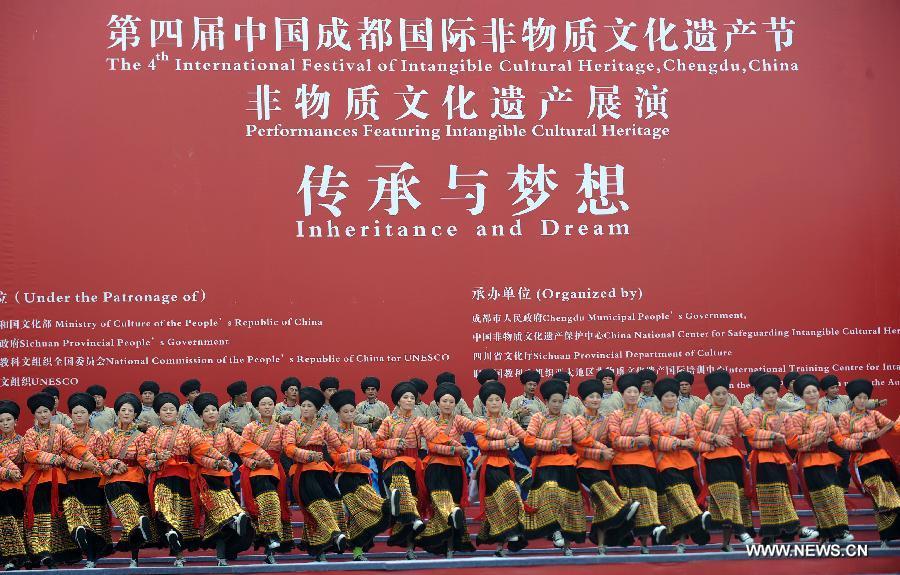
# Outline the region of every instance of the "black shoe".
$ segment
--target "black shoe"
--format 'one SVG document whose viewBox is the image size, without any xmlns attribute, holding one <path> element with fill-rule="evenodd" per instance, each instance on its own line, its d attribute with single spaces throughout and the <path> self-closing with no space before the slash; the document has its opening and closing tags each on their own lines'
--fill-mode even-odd
<svg viewBox="0 0 900 575">
<path fill-rule="evenodd" d="M 170 554 L 175 555 L 183 549 L 179 535 L 174 530 L 170 530 L 166 535 L 167 542 L 170 548 Z"/>
<path fill-rule="evenodd" d="M 401 498 L 399 490 L 395 489 L 392 489 L 389 495 L 390 501 L 390 512 L 392 516 L 396 517 L 400 515 L 400 498 Z"/>
<path fill-rule="evenodd" d="M 348 543 L 348 539 L 346 535 L 340 532 L 335 538 L 335 543 L 336 549 L 338 554 L 342 554 L 346 551 Z"/>
<path fill-rule="evenodd" d="M 450 520 L 451 526 L 457 531 L 461 531 L 465 528 L 466 524 L 466 520 L 464 512 L 461 508 L 457 507 L 451 515 Z"/>
<path fill-rule="evenodd" d="M 75 531 L 74 539 L 76 543 L 79 548 L 83 553 L 87 553 L 89 546 L 86 527 L 82 526 L 78 526 Z"/>
<path fill-rule="evenodd" d="M 151 523 L 149 517 L 145 516 L 141 516 L 139 520 L 138 527 L 138 532 L 143 540 L 143 543 L 149 543 L 151 534 Z"/>
<path fill-rule="evenodd" d="M 48 553 L 47 555 L 42 556 L 39 561 L 39 565 L 48 569 L 56 569 L 55 564 L 52 557 Z"/>
</svg>

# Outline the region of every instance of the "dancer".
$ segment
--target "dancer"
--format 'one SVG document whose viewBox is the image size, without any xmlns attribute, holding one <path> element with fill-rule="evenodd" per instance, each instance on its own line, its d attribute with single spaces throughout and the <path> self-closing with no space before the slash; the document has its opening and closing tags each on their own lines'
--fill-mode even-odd
<svg viewBox="0 0 900 575">
<path fill-rule="evenodd" d="M 250 547 L 255 536 L 249 515 L 240 507 L 231 489 L 232 472 L 230 467 L 218 469 L 202 468 L 201 472 L 209 493 L 209 498 L 202 498 L 206 518 L 202 539 L 202 546 L 216 549 L 217 566 L 228 566 L 227 561 L 235 559 L 239 553 Z M 220 422 L 221 409 L 217 397 L 211 393 L 201 393 L 193 401 L 194 411 L 200 415 L 204 425 L 200 432 L 202 440 L 224 456 L 229 457 L 233 455 L 255 461 L 258 466 L 273 468 L 275 462 L 265 451 Z"/>
<path fill-rule="evenodd" d="M 335 461 L 336 483 L 346 510 L 347 535 L 352 548 L 354 561 L 368 561 L 364 554 L 373 546 L 375 536 L 389 527 L 391 519 L 391 498 L 395 498 L 395 507 L 399 507 L 399 492 L 393 491 L 388 499 L 381 498 L 372 487 L 370 479 L 372 471 L 368 464 L 372 459 L 380 454 L 373 437 L 366 426 L 353 424 L 357 419 L 355 393 L 350 389 L 335 391 L 329 402 L 340 417 L 340 425 L 337 431 L 342 447 Z"/>
<path fill-rule="evenodd" d="M 504 385 L 498 381 L 489 381 L 480 387 L 479 398 L 486 409 L 486 429 L 475 436 L 481 453 L 476 463 L 476 472 L 478 477 L 481 527 L 476 537 L 477 544 L 497 544 L 495 555 L 502 557 L 507 555 L 507 550 L 516 552 L 527 546 L 528 542 L 525 536 L 525 510 L 515 472 L 516 468 L 510 452 L 524 444 L 526 433 L 513 418 L 504 413 L 503 408 L 506 390 Z"/>
<path fill-rule="evenodd" d="M 295 499 L 300 502 L 304 515 L 304 529 L 301 539 L 308 553 L 320 562 L 326 560 L 326 552 L 335 551 L 341 555 L 346 549 L 348 542 L 343 526 L 345 522 L 341 497 L 332 478 L 333 469 L 326 460 L 326 450 L 330 450 L 332 460 L 344 449 L 336 432 L 330 422 L 330 412 L 338 413 L 329 406 L 329 411 L 322 411 L 325 401 L 325 393 L 314 388 L 307 387 L 300 390 L 301 419 L 288 424 L 289 439 L 285 452 L 296 462 L 290 471 Z M 316 417 L 323 413 L 329 413 L 324 417 Z"/>
<path fill-rule="evenodd" d="M 648 539 L 658 545 L 664 543 L 667 531 L 659 516 L 658 507 L 658 478 L 655 458 L 651 448 L 653 436 L 658 436 L 662 431 L 659 415 L 649 409 L 639 407 L 644 381 L 636 373 L 625 373 L 619 377 L 617 384 L 625 406 L 609 415 L 608 432 L 610 445 L 616 451 L 612 463 L 612 474 L 618 486 L 619 494 L 624 501 L 641 503 L 634 515 L 634 534 L 640 541 L 642 554 L 649 554 Z"/>
<path fill-rule="evenodd" d="M 534 512 L 525 515 L 525 535 L 529 540 L 546 537 L 553 541 L 554 545 L 563 549 L 566 556 L 572 556 L 571 542 L 582 543 L 585 539 L 585 519 L 575 458 L 568 450 L 574 443 L 583 439 L 573 427 L 574 417 L 561 412 L 567 393 L 567 385 L 563 380 L 551 379 L 541 384 L 540 393 L 547 403 L 548 414 L 537 413 L 533 415 L 524 439 L 525 445 L 536 450 L 537 454 L 532 461 L 533 481 L 526 503 Z"/>
<path fill-rule="evenodd" d="M 599 555 L 605 555 L 607 544 L 627 546 L 633 541 L 633 518 L 641 504 L 640 501 L 624 502 L 616 491 L 611 474 L 611 462 L 616 453 L 609 447 L 609 417 L 604 415 L 602 406 L 604 390 L 604 385 L 599 379 L 588 379 L 579 384 L 577 391 L 585 407 L 585 413 L 577 418 L 575 424 L 584 428 L 586 436 L 585 440 L 577 443 L 575 448 L 578 455 L 578 464 L 577 469 L 580 482 L 588 492 L 593 509 L 593 518 L 589 531 L 589 539 L 597 546 Z"/>
<path fill-rule="evenodd" d="M 112 553 L 110 514 L 101 486 L 102 468 L 93 469 L 84 467 L 83 460 L 70 455 L 66 455 L 68 497 L 63 501 L 63 507 L 67 517 L 76 517 L 85 522 L 77 525 L 69 525 L 73 537 L 86 558 L 86 568 L 94 568 L 98 559 Z M 68 399 L 67 404 L 73 423 L 73 433 L 98 460 L 105 458 L 105 435 L 90 426 L 96 402 L 92 395 L 85 393 L 74 393 Z"/>
<path fill-rule="evenodd" d="M 847 392 L 852 405 L 851 410 L 840 414 L 839 427 L 841 434 L 850 439 L 850 450 L 855 452 L 852 458 L 852 477 L 857 480 L 859 489 L 872 499 L 882 548 L 887 548 L 889 541 L 896 539 L 900 536 L 900 522 L 897 517 L 900 512 L 900 498 L 898 492 L 900 481 L 896 467 L 891 457 L 879 443 L 880 437 L 891 432 L 895 433 L 900 432 L 900 417 L 896 420 L 891 420 L 879 412 L 868 408 L 872 403 L 873 384 L 867 380 L 857 379 L 847 384 Z"/>
<path fill-rule="evenodd" d="M 3 400 L 0 404 L 0 562 L 5 570 L 15 570 L 23 568 L 27 561 L 27 552 L 25 544 L 25 534 L 23 521 L 25 505 L 21 468 L 24 464 L 24 456 L 23 437 L 16 432 L 17 421 L 20 415 L 20 406 L 13 401 Z"/>
<path fill-rule="evenodd" d="M 113 404 L 117 417 L 117 425 L 104 434 L 104 452 L 101 456 L 101 469 L 105 479 L 104 492 L 107 502 L 122 526 L 122 533 L 115 550 L 131 552 L 130 567 L 138 567 L 139 551 L 142 547 L 153 546 L 158 543 L 158 534 L 155 523 L 150 520 L 150 507 L 144 468 L 147 462 L 146 435 L 140 431 L 135 422 L 137 415 L 141 413 L 141 401 L 134 393 L 126 393 L 119 396 Z"/>
<path fill-rule="evenodd" d="M 439 432 L 434 422 L 413 414 L 419 395 L 418 390 L 412 382 L 406 381 L 396 384 L 391 393 L 391 398 L 397 409 L 383 423 L 376 436 L 376 447 L 382 450 L 384 471 L 382 475 L 383 492 L 389 493 L 396 490 L 400 497 L 391 497 L 393 523 L 387 545 L 405 547 L 407 560 L 416 560 L 415 545 L 416 537 L 426 528 L 422 516 L 427 506 L 428 497 L 424 477 L 424 469 L 418 448 L 421 441 L 433 440 Z"/>
<path fill-rule="evenodd" d="M 293 533 L 287 501 L 288 480 L 281 462 L 281 455 L 291 443 L 291 430 L 274 419 L 276 392 L 271 386 L 255 388 L 251 394 L 251 402 L 260 414 L 260 420 L 249 423 L 244 429 L 242 437 L 265 450 L 275 464 L 268 467 L 251 458 L 243 458 L 241 469 L 241 487 L 245 508 L 253 519 L 257 537 L 255 546 L 264 548 L 266 563 L 275 564 L 274 552 L 287 553 L 294 547 Z"/>
</svg>

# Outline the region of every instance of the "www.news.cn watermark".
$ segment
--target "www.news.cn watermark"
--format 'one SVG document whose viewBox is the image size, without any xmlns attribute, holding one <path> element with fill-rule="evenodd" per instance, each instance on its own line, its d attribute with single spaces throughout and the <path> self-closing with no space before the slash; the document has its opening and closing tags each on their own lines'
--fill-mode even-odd
<svg viewBox="0 0 900 575">
<path fill-rule="evenodd" d="M 747 546 L 746 551 L 747 555 L 752 558 L 836 558 L 869 557 L 869 547 L 865 544 L 852 544 L 840 545 L 835 543 L 827 544 L 800 544 L 752 544 Z"/>
</svg>

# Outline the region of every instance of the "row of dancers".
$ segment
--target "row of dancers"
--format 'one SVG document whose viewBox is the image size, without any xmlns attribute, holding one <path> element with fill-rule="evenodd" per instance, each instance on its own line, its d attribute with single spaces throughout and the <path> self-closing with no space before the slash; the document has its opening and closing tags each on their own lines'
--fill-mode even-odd
<svg viewBox="0 0 900 575">
<path fill-rule="evenodd" d="M 654 544 L 674 544 L 683 553 L 688 539 L 705 546 L 713 529 L 722 530 L 722 550 L 732 551 L 732 537 L 749 544 L 758 535 L 764 543 L 795 540 L 852 541 L 839 470 L 841 457 L 829 450 L 829 442 L 852 453 L 853 476 L 872 500 L 882 543 L 897 537 L 900 506 L 894 462 L 878 441 L 886 433 L 900 431 L 900 423 L 871 408 L 873 385 L 856 379 L 845 386 L 851 408 L 836 418 L 819 407 L 822 383 L 812 374 L 799 375 L 792 383 L 805 408 L 798 411 L 779 410 L 781 378 L 769 373 L 755 373 L 751 382 L 762 403 L 748 414 L 729 402 L 730 374 L 722 369 L 704 376 L 710 398 L 690 412 L 679 410 L 680 382 L 668 377 L 654 382 L 653 393 L 660 406 L 655 411 L 640 405 L 644 381 L 637 373 L 624 373 L 615 381 L 622 405 L 611 411 L 603 407 L 611 398 L 602 377 L 582 381 L 572 397 L 566 378 L 551 378 L 538 385 L 544 408 L 532 411 L 524 428 L 506 402 L 506 388 L 499 380 L 481 377 L 477 401 L 484 417 L 462 416 L 460 387 L 443 373 L 433 397 L 434 415 L 424 415 L 421 383 L 401 381 L 390 392 L 395 409 L 382 417 L 374 433 L 362 422 L 354 390 L 328 392 L 305 386 L 298 390 L 296 419 L 276 415 L 276 390 L 264 385 L 248 395 L 257 416 L 238 432 L 222 422 L 222 407 L 214 393 L 195 393 L 190 406 L 201 422 L 199 429 L 183 421 L 184 406 L 174 393 L 154 393 L 152 408 L 159 421 L 142 429 L 136 419 L 146 406 L 136 394 L 124 393 L 114 401 L 115 426 L 102 433 L 89 425 L 98 403 L 91 394 L 78 392 L 67 398 L 72 428 L 58 422 L 57 397 L 43 392 L 27 398 L 35 423 L 21 436 L 15 432 L 21 409 L 14 401 L 0 401 L 0 559 L 7 569 L 75 563 L 85 557 L 87 568 L 117 550 L 131 551 L 131 566 L 137 566 L 142 547 L 168 548 L 176 566 L 184 566 L 184 551 L 213 548 L 220 566 L 252 547 L 263 551 L 267 563 L 298 547 L 320 562 L 330 553 L 352 552 L 353 560 L 364 561 L 378 534 L 389 531 L 388 545 L 404 548 L 408 559 L 416 559 L 416 548 L 448 557 L 489 544 L 499 557 L 520 550 L 536 539 L 547 539 L 569 556 L 573 545 L 589 539 L 603 555 L 608 546 L 631 546 L 637 538 L 643 554 Z M 474 471 L 479 497 L 479 530 L 473 541 L 465 517 L 469 494 L 466 464 L 472 450 L 463 437 L 471 432 L 479 449 Z M 815 516 L 816 528 L 801 527 L 791 496 L 798 482 Z M 291 521 L 288 491 L 303 513 L 303 531 L 295 542 Z M 110 509 L 122 525 L 121 537 L 113 545 Z M 584 410 L 578 417 L 566 413 L 565 405 L 579 398 Z M 240 490 L 233 489 L 232 458 L 239 460 Z M 380 490 L 373 487 L 371 461 L 378 461 Z M 751 448 L 747 466 L 738 446 L 745 437 Z M 336 429 L 322 413 L 326 404 L 339 420 Z M 523 451 L 531 459 L 528 467 L 517 463 L 514 454 Z M 759 533 L 751 520 L 751 506 L 759 509 Z"/>
</svg>

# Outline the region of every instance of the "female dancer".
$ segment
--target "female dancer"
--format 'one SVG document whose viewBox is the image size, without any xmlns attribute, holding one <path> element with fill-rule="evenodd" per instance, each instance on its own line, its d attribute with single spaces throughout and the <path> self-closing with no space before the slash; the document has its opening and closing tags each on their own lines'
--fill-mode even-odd
<svg viewBox="0 0 900 575">
<path fill-rule="evenodd" d="M 801 526 L 790 494 L 796 490 L 791 487 L 793 477 L 792 462 L 786 448 L 787 438 L 795 434 L 791 416 L 777 410 L 781 380 L 773 374 L 764 373 L 755 380 L 755 394 L 762 399 L 762 405 L 752 410 L 747 419 L 755 429 L 773 432 L 773 439 L 761 439 L 758 433 L 751 442 L 750 464 L 752 483 L 755 488 L 755 499 L 760 512 L 760 535 L 764 544 L 773 544 L 777 538 L 788 542 L 799 534 L 802 541 L 815 540 L 819 535 L 817 531 Z"/>
<path fill-rule="evenodd" d="M 20 406 L 13 401 L 3 400 L 0 404 L 0 453 L 2 457 L 0 464 L 0 561 L 6 571 L 24 568 L 27 558 L 23 521 L 25 504 L 21 468 L 24 463 L 24 451 L 22 437 L 16 431 L 16 426 L 20 413 Z"/>
<path fill-rule="evenodd" d="M 171 554 L 175 557 L 174 566 L 184 566 L 183 549 L 196 550 L 200 543 L 200 525 L 203 507 L 210 507 L 209 493 L 205 481 L 199 471 L 199 467 L 216 470 L 230 468 L 229 459 L 213 448 L 201 436 L 198 428 L 181 423 L 178 414 L 180 400 L 173 393 L 163 392 L 154 398 L 154 409 L 160 417 L 162 426 L 148 428 L 144 445 L 146 459 L 145 468 L 150 472 L 148 489 L 151 505 Z"/>
<path fill-rule="evenodd" d="M 27 431 L 23 439 L 24 459 L 28 463 L 23 480 L 28 487 L 24 521 L 28 542 L 35 564 L 52 568 L 58 563 L 73 563 L 79 561 L 81 554 L 73 541 L 72 532 L 78 530 L 80 543 L 84 541 L 87 518 L 72 512 L 71 505 L 68 514 L 61 503 L 69 496 L 66 477 L 62 470 L 67 462 L 66 456 L 70 455 L 80 460 L 82 469 L 95 470 L 100 466 L 95 456 L 89 452 L 83 442 L 62 424 L 51 423 L 52 410 L 55 404 L 55 398 L 47 393 L 38 393 L 28 398 L 27 404 L 35 419 L 35 425 Z"/>
<path fill-rule="evenodd" d="M 654 438 L 658 454 L 656 458 L 660 489 L 659 500 L 660 515 L 671 541 L 677 541 L 676 553 L 685 553 L 685 540 L 688 535 L 698 544 L 705 545 L 710 540 L 709 531 L 710 512 L 700 510 L 697 501 L 702 483 L 699 477 L 697 465 L 691 452 L 696 444 L 696 431 L 691 415 L 678 409 L 680 383 L 674 379 L 665 378 L 655 383 L 654 392 L 660 402 L 660 412 L 661 434 Z"/>
<path fill-rule="evenodd" d="M 203 536 L 203 545 L 208 548 L 215 548 L 218 566 L 226 566 L 229 559 L 235 559 L 238 554 L 251 546 L 255 536 L 249 515 L 245 513 L 236 500 L 231 488 L 232 471 L 228 468 L 214 469 L 203 468 L 201 472 L 208 488 L 209 495 L 205 512 L 206 518 Z M 196 413 L 200 415 L 203 425 L 200 434 L 204 442 L 208 443 L 220 453 L 227 457 L 234 453 L 243 458 L 256 461 L 258 465 L 272 467 L 275 463 L 268 454 L 253 443 L 244 439 L 232 429 L 223 425 L 219 420 L 220 415 L 218 398 L 213 393 L 201 393 L 194 399 L 193 406 Z"/>
<path fill-rule="evenodd" d="M 467 504 L 468 479 L 465 470 L 465 465 L 469 452 L 462 442 L 462 436 L 464 432 L 483 433 L 486 429 L 486 425 L 456 413 L 457 402 L 461 400 L 461 391 L 455 384 L 447 382 L 439 384 L 434 395 L 434 401 L 438 409 L 438 414 L 430 418 L 439 431 L 438 435 L 427 443 L 428 455 L 425 459 L 425 481 L 430 500 L 429 521 L 427 527 L 419 537 L 418 544 L 429 553 L 452 558 L 455 551 L 475 551 L 468 532 L 464 510 Z"/>
<path fill-rule="evenodd" d="M 371 484 L 370 478 L 372 471 L 367 462 L 380 455 L 374 439 L 367 428 L 354 423 L 357 417 L 355 392 L 349 389 L 336 391 L 328 401 L 339 416 L 340 422 L 337 432 L 342 446 L 335 460 L 336 483 L 346 510 L 347 533 L 349 545 L 353 548 L 353 561 L 367 561 L 364 552 L 373 546 L 375 536 L 388 528 L 391 518 L 391 499 L 395 499 L 395 507 L 399 507 L 399 492 L 393 490 L 388 499 L 384 499 L 377 494 Z"/>
<path fill-rule="evenodd" d="M 618 378 L 617 385 L 625 406 L 609 414 L 608 434 L 611 446 L 616 451 L 611 467 L 621 498 L 627 502 L 641 502 L 634 515 L 634 534 L 641 541 L 641 554 L 649 554 L 648 537 L 652 537 L 653 543 L 658 545 L 665 541 L 667 530 L 660 519 L 658 511 L 658 476 L 655 457 L 651 450 L 652 437 L 662 434 L 662 428 L 658 414 L 640 406 L 642 378 L 633 373 L 625 373 Z"/>
<path fill-rule="evenodd" d="M 255 522 L 257 547 L 264 547 L 267 564 L 275 564 L 274 552 L 287 553 L 294 547 L 293 533 L 287 501 L 287 478 L 281 462 L 281 454 L 292 441 L 289 429 L 274 419 L 275 402 L 277 398 L 275 390 L 268 385 L 254 389 L 251 395 L 251 402 L 260 414 L 260 421 L 247 424 L 241 437 L 265 450 L 272 460 L 274 465 L 266 466 L 251 458 L 243 458 L 241 469 L 241 488 L 245 507 Z"/>
<path fill-rule="evenodd" d="M 321 390 L 310 387 L 300 389 L 300 403 L 301 419 L 293 421 L 287 426 L 290 437 L 285 453 L 296 462 L 291 469 L 295 499 L 301 503 L 304 515 L 304 528 L 301 540 L 310 555 L 320 562 L 326 560 L 326 553 L 333 550 L 341 555 L 346 549 L 348 540 L 342 528 L 345 523 L 341 498 L 332 478 L 332 468 L 325 460 L 326 449 L 330 449 L 332 458 L 336 457 L 343 448 L 335 429 L 330 425 L 328 417 L 320 419 L 316 416 L 325 404 L 325 396 Z"/>
<path fill-rule="evenodd" d="M 608 446 L 609 417 L 604 415 L 602 407 L 604 390 L 604 384 L 599 379 L 588 379 L 578 385 L 578 393 L 585 407 L 585 414 L 576 417 L 576 426 L 582 427 L 585 431 L 586 438 L 575 446 L 578 457 L 577 470 L 580 482 L 588 492 L 593 506 L 593 518 L 589 532 L 590 541 L 598 546 L 598 555 L 605 555 L 607 542 L 616 545 L 629 546 L 633 540 L 633 518 L 641 504 L 638 500 L 629 504 L 620 498 L 613 483 L 610 471 L 611 462 L 616 453 Z"/>
<path fill-rule="evenodd" d="M 705 381 L 710 393 L 712 405 L 705 403 L 695 410 L 694 423 L 699 441 L 695 447 L 701 454 L 709 498 L 709 508 L 712 526 L 721 526 L 723 534 L 723 551 L 732 551 L 731 536 L 733 532 L 745 544 L 752 543 L 755 532 L 753 527 L 749 500 L 746 496 L 744 488 L 750 481 L 741 454 L 733 445 L 743 432 L 750 440 L 771 440 L 777 436 L 773 432 L 765 430 L 755 431 L 739 407 L 728 405 L 729 398 L 730 374 L 724 370 L 718 370 L 705 375 Z"/>
<path fill-rule="evenodd" d="M 479 389 L 479 398 L 486 411 L 486 430 L 476 434 L 480 455 L 476 463 L 476 471 L 478 475 L 481 527 L 476 539 L 477 544 L 497 544 L 495 555 L 502 557 L 507 555 L 507 550 L 515 552 L 527 546 L 525 534 L 525 510 L 515 473 L 515 467 L 510 452 L 525 443 L 526 433 L 513 419 L 504 413 L 505 387 L 498 381 L 487 381 Z"/>
<path fill-rule="evenodd" d="M 83 460 L 67 454 L 67 490 L 70 496 L 65 499 L 63 506 L 67 516 L 88 519 L 86 524 L 76 526 L 73 536 L 87 559 L 86 568 L 95 568 L 97 559 L 112 553 L 110 515 L 101 486 L 102 468 L 94 469 L 84 469 Z M 104 434 L 90 427 L 91 415 L 96 404 L 93 396 L 86 393 L 74 393 L 67 399 L 69 413 L 73 421 L 73 432 L 85 445 L 89 451 L 99 459 L 105 458 Z"/>
<path fill-rule="evenodd" d="M 139 548 L 158 544 L 158 534 L 155 523 L 150 520 L 150 507 L 144 469 L 146 462 L 146 435 L 139 430 L 135 421 L 142 408 L 141 400 L 134 393 L 126 393 L 119 396 L 113 405 L 117 416 L 117 425 L 104 434 L 101 469 L 105 479 L 104 492 L 106 499 L 122 526 L 122 534 L 116 546 L 117 550 L 131 552 L 130 567 L 138 567 Z"/>
<path fill-rule="evenodd" d="M 859 445 L 852 445 L 856 453 L 852 459 L 853 469 L 852 477 L 861 483 L 858 487 L 872 498 L 882 548 L 886 548 L 890 540 L 897 539 L 900 534 L 900 522 L 897 517 L 900 512 L 900 498 L 897 493 L 900 486 L 897 470 L 892 459 L 879 443 L 879 438 L 886 433 L 900 431 L 900 416 L 895 422 L 877 411 L 867 409 L 868 401 L 872 398 L 873 384 L 866 380 L 858 379 L 847 384 L 847 392 L 853 406 L 850 411 L 841 414 L 839 420 L 840 433 Z"/>
<path fill-rule="evenodd" d="M 391 498 L 392 505 L 391 514 L 394 520 L 387 545 L 406 547 L 408 560 L 415 560 L 415 538 L 426 528 L 422 516 L 427 506 L 428 495 L 424 479 L 423 463 L 419 456 L 418 447 L 422 440 L 433 440 L 439 432 L 433 421 L 413 414 L 418 398 L 418 390 L 413 383 L 406 381 L 397 384 L 390 393 L 396 409 L 382 424 L 376 436 L 376 447 L 382 451 L 384 461 L 382 478 L 384 492 L 397 491 L 400 496 Z"/>
<path fill-rule="evenodd" d="M 850 532 L 843 488 L 839 479 L 836 466 L 840 464 L 840 456 L 828 450 L 828 440 L 832 439 L 836 445 L 852 451 L 859 448 L 859 442 L 842 436 L 832 415 L 818 410 L 820 396 L 818 380 L 812 374 L 802 374 L 793 381 L 794 393 L 804 401 L 805 409 L 792 415 L 794 436 L 788 437 L 787 446 L 797 450 L 797 467 L 801 470 L 800 475 L 802 491 L 814 512 L 820 538 L 841 543 L 853 541 L 854 537 Z"/>
<path fill-rule="evenodd" d="M 532 416 L 524 441 L 526 446 L 537 451 L 537 455 L 532 459 L 533 481 L 526 503 L 534 512 L 525 515 L 525 534 L 528 539 L 550 538 L 556 547 L 562 547 L 566 556 L 572 556 L 571 542 L 582 543 L 585 539 L 585 517 L 578 476 L 576 470 L 576 458 L 567 451 L 575 443 L 584 439 L 584 429 L 573 427 L 574 417 L 560 412 L 567 394 L 567 385 L 563 380 L 551 379 L 540 385 L 540 392 L 547 404 L 548 414 L 537 413 Z"/>
</svg>

